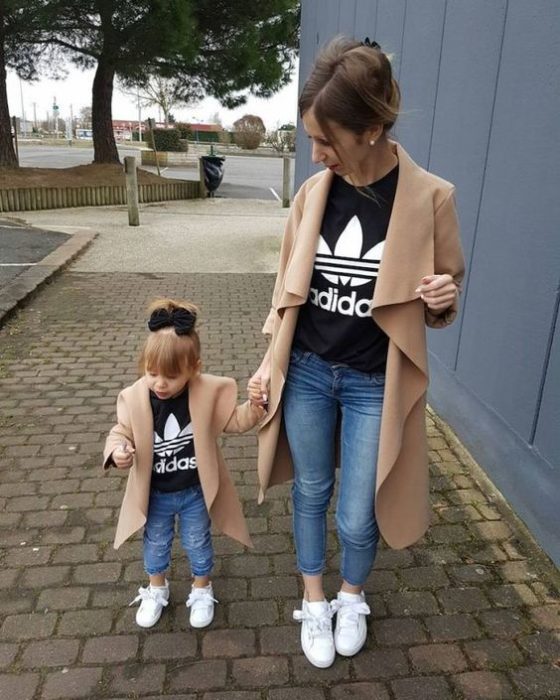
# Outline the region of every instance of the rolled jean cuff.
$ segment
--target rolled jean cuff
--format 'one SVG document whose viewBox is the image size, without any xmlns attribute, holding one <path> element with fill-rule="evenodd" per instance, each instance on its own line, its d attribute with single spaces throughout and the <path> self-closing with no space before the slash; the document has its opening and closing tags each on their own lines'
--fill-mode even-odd
<svg viewBox="0 0 560 700">
<path fill-rule="evenodd" d="M 308 572 L 303 570 L 299 567 L 298 566 L 298 570 L 301 575 L 310 576 L 319 576 L 323 575 L 325 571 L 325 567 L 317 571 L 312 572 Z"/>
<path fill-rule="evenodd" d="M 212 564 L 209 568 L 205 568 L 204 570 L 195 570 L 191 568 L 191 572 L 192 576 L 200 577 L 209 576 L 211 573 L 213 569 L 213 565 Z"/>
</svg>

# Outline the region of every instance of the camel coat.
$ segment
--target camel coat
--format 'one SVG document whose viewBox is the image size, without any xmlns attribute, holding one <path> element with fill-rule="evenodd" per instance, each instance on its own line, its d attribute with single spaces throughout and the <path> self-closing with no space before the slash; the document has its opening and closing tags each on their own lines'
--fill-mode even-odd
<svg viewBox="0 0 560 700">
<path fill-rule="evenodd" d="M 192 422 L 195 451 L 200 481 L 205 501 L 212 523 L 219 530 L 247 546 L 252 545 L 240 502 L 217 442 L 218 437 L 224 432 L 231 433 L 245 432 L 255 426 L 264 414 L 263 409 L 254 407 L 248 402 L 237 407 L 237 386 L 235 380 L 206 374 L 201 374 L 189 381 L 189 409 Z M 141 378 L 120 393 L 117 400 L 117 423 L 111 430 L 107 438 L 104 451 L 104 468 L 108 469 L 112 464 L 111 453 L 125 441 L 129 447 L 135 447 L 134 463 L 130 470 L 118 521 L 114 545 L 115 549 L 145 524 L 147 516 L 153 460 L 153 417 L 149 397 L 149 391 L 145 378 Z"/>
<path fill-rule="evenodd" d="M 372 317 L 389 338 L 385 391 L 377 466 L 375 512 L 379 528 L 388 545 L 394 548 L 406 547 L 420 538 L 428 527 L 430 517 L 425 408 L 428 373 L 426 326 L 440 328 L 450 324 L 458 312 L 456 303 L 439 316 L 431 314 L 415 291 L 424 275 L 450 273 L 459 289 L 465 271 L 452 185 L 415 164 L 402 147 L 392 141 L 391 145 L 399 160 L 398 182 L 372 305 Z M 260 488 L 259 502 L 263 500 L 267 487 L 293 478 L 293 465 L 283 424 L 281 400 L 299 309 L 307 300 L 321 225 L 333 174 L 328 169 L 308 179 L 296 195 L 286 225 L 271 309 L 262 331 L 271 337 L 271 374 L 268 414 L 260 426 L 258 470 Z"/>
</svg>

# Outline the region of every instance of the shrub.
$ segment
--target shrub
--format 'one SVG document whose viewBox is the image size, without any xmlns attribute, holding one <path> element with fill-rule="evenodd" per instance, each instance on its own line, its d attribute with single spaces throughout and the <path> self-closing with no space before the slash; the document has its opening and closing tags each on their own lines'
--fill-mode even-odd
<svg viewBox="0 0 560 700">
<path fill-rule="evenodd" d="M 156 151 L 182 151 L 183 149 L 179 139 L 179 129 L 155 129 L 153 130 L 148 130 L 146 134 L 146 142 L 152 149 L 155 138 Z"/>
<path fill-rule="evenodd" d="M 263 122 L 261 118 L 255 115 L 247 114 L 234 122 L 234 142 L 243 149 L 252 150 L 258 148 L 264 135 L 266 130 Z"/>
<path fill-rule="evenodd" d="M 272 147 L 276 151 L 280 153 L 287 152 L 295 152 L 296 130 L 294 129 L 290 129 L 286 130 L 282 129 L 278 129 L 277 131 L 270 132 L 267 136 L 267 141 Z"/>
<path fill-rule="evenodd" d="M 192 130 L 190 124 L 181 122 L 175 124 L 175 129 L 179 130 L 179 139 L 192 139 Z"/>
</svg>

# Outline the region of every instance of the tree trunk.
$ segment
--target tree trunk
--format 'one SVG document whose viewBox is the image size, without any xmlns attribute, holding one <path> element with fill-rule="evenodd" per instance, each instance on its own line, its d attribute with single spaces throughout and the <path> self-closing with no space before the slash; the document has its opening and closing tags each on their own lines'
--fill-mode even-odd
<svg viewBox="0 0 560 700">
<path fill-rule="evenodd" d="M 7 95 L 6 81 L 7 75 L 5 61 L 5 49 L 3 41 L 3 37 L 0 37 L 0 167 L 18 167 L 18 165 L 11 134 L 11 125 Z M 0 26 L 2 26 L 3 19 L 0 17 Z"/>
<path fill-rule="evenodd" d="M 92 126 L 94 150 L 94 163 L 120 163 L 118 152 L 114 136 L 112 121 L 112 105 L 113 83 L 115 72 L 114 67 L 105 63 L 102 58 L 98 64 L 93 83 L 92 96 Z"/>
</svg>

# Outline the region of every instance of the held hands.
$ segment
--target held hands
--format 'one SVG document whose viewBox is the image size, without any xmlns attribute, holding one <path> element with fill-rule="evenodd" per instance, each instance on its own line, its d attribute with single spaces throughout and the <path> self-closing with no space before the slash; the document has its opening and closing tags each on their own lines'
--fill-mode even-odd
<svg viewBox="0 0 560 700">
<path fill-rule="evenodd" d="M 433 314 L 440 314 L 452 305 L 457 298 L 459 293 L 456 285 L 451 275 L 447 274 L 431 275 L 422 278 L 416 291 L 429 309 Z"/>
<path fill-rule="evenodd" d="M 269 376 L 261 370 L 258 370 L 250 379 L 247 386 L 248 396 L 252 404 L 256 406 L 261 406 L 266 409 L 268 405 L 268 392 Z"/>
<path fill-rule="evenodd" d="M 133 463 L 133 456 L 135 452 L 135 448 L 128 446 L 127 442 L 123 442 L 121 446 L 112 451 L 112 459 L 116 467 L 120 469 L 127 469 L 131 467 Z"/>
</svg>

